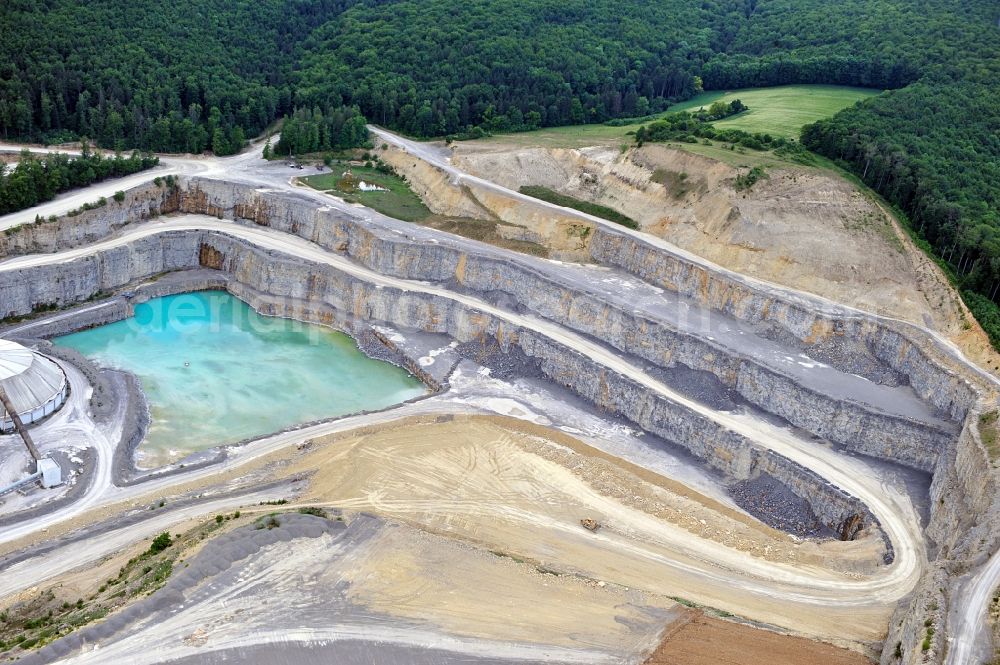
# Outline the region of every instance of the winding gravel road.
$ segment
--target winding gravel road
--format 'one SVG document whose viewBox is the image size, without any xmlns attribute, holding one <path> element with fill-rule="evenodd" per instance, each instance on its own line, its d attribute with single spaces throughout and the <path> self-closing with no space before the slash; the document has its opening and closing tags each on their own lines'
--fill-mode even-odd
<svg viewBox="0 0 1000 665">
<path fill-rule="evenodd" d="M 980 662 L 991 662 L 991 656 L 986 649 L 981 648 L 979 637 L 983 636 L 988 645 L 987 630 L 987 612 L 995 590 L 1000 588 L 1000 551 L 997 551 L 988 561 L 961 589 L 961 601 L 964 605 L 955 609 L 958 610 L 950 622 L 953 633 L 948 639 L 949 644 L 945 665 L 976 665 Z"/>
<path fill-rule="evenodd" d="M 919 518 L 907 495 L 879 482 L 861 460 L 846 457 L 757 418 L 715 410 L 687 399 L 610 349 L 551 321 L 505 310 L 478 299 L 419 282 L 383 276 L 306 241 L 265 228 L 252 228 L 213 218 L 188 216 L 164 220 L 129 228 L 121 237 L 58 254 L 22 257 L 0 264 L 0 270 L 67 261 L 142 237 L 174 230 L 207 230 L 224 233 L 291 256 L 329 266 L 374 284 L 451 299 L 528 329 L 584 353 L 602 365 L 649 387 L 668 399 L 745 436 L 811 470 L 865 502 L 880 521 L 895 550 L 895 561 L 870 578 L 849 580 L 820 571 L 802 571 L 713 552 L 725 559 L 726 567 L 706 565 L 695 573 L 770 595 L 779 593 L 800 602 L 851 604 L 895 603 L 912 589 L 927 562 Z M 79 205 L 167 174 L 196 175 L 247 182 L 271 188 L 295 191 L 324 205 L 346 209 L 363 218 L 377 215 L 325 195 L 291 185 L 290 178 L 303 172 L 260 160 L 260 143 L 252 150 L 229 158 L 164 156 L 156 169 L 66 193 L 36 208 L 0 217 L 0 230 L 31 221 L 38 215 L 62 214 Z M 1000 583 L 1000 552 L 968 581 L 967 605 L 956 622 L 947 663 L 957 665 L 969 662 L 994 588 Z M 313 436 L 443 408 L 433 399 L 371 416 L 354 418 L 269 437 L 238 450 L 222 468 L 232 468 L 252 458 Z M 612 227 L 606 220 L 534 199 L 463 172 L 451 165 L 444 149 L 410 141 L 379 128 L 370 128 L 377 136 L 446 171 L 455 183 L 473 183 L 511 197 Z M 50 524 L 79 515 L 83 509 L 110 504 L 219 472 L 218 466 L 127 488 L 114 488 L 110 478 L 97 478 L 84 506 L 55 512 L 46 522 Z M 810 294 L 797 292 L 722 269 L 653 236 L 613 225 L 615 231 L 634 234 L 666 251 L 761 288 L 776 289 L 818 311 L 851 312 L 871 319 L 871 315 Z M 54 568 L 26 565 L 15 575 L 6 570 L 0 583 L 1 596 L 46 580 Z M 934 331 L 919 328 L 947 352 L 985 380 L 1000 386 L 996 379 L 967 361 L 955 346 Z M 0 533 L 0 543 L 11 542 L 42 528 L 40 524 L 23 524 Z M 97 543 L 73 555 L 82 563 L 109 552 L 109 545 Z M 0 150 L 18 151 L 22 146 L 0 145 Z M 455 403 L 445 407 L 454 412 Z"/>
<path fill-rule="evenodd" d="M 480 299 L 426 283 L 381 275 L 303 239 L 264 227 L 252 227 L 205 216 L 171 217 L 133 227 L 118 237 L 56 254 L 18 257 L 0 264 L 0 271 L 66 262 L 139 239 L 171 231 L 212 231 L 248 241 L 254 245 L 332 268 L 375 285 L 446 298 L 541 334 L 567 347 L 578 350 L 605 367 L 650 388 L 671 401 L 710 419 L 809 469 L 865 502 L 880 522 L 895 550 L 895 561 L 872 577 L 854 580 L 824 571 L 802 570 L 745 557 L 724 548 L 712 548 L 710 563 L 702 566 L 701 574 L 717 581 L 733 584 L 765 596 L 779 592 L 799 602 L 848 605 L 892 604 L 910 591 L 920 576 L 925 560 L 919 516 L 905 493 L 882 484 L 859 459 L 844 456 L 758 418 L 713 409 L 685 397 L 611 349 L 551 321 L 502 309 Z M 20 581 L 27 585 L 32 574 L 27 570 Z M 720 573 L 720 569 L 737 571 L 736 575 Z"/>
</svg>

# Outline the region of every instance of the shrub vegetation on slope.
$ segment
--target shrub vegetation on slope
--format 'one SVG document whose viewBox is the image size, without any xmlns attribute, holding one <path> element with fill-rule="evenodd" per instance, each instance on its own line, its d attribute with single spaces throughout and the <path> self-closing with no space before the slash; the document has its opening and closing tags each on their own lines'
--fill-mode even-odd
<svg viewBox="0 0 1000 665">
<path fill-rule="evenodd" d="M 585 213 L 608 220 L 629 228 L 638 229 L 639 225 L 635 220 L 622 214 L 615 210 L 601 205 L 571 197 L 541 186 L 522 186 L 519 191 L 524 194 L 558 205 L 578 210 Z"/>
</svg>

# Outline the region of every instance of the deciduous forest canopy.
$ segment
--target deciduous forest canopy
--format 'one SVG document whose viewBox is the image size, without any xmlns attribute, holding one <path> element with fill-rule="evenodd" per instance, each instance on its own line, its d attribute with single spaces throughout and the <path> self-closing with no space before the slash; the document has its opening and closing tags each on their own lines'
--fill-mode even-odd
<svg viewBox="0 0 1000 665">
<path fill-rule="evenodd" d="M 938 255 L 950 264 L 981 314 L 1000 293 L 1000 94 L 1000 12 L 994 0 L 702 0 L 466 0 L 254 0 L 7 0 L 0 11 L 0 137 L 55 141 L 87 136 L 105 148 L 228 153 L 284 115 L 292 117 L 299 145 L 340 145 L 356 132 L 339 124 L 359 112 L 371 121 L 418 136 L 507 131 L 648 115 L 704 89 L 723 89 L 794 83 L 850 84 L 892 90 L 804 129 L 803 144 L 844 164 L 907 213 Z"/>
</svg>

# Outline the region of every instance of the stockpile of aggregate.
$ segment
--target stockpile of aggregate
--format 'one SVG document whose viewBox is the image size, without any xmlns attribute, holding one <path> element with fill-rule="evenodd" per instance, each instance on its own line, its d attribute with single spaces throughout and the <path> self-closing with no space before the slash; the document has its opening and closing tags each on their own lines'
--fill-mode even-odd
<svg viewBox="0 0 1000 665">
<path fill-rule="evenodd" d="M 508 351 L 504 352 L 496 340 L 491 338 L 482 340 L 474 340 L 460 344 L 455 349 L 458 354 L 490 370 L 491 376 L 503 380 L 507 380 L 520 377 L 527 378 L 546 378 L 540 367 L 540 361 L 528 356 L 517 345 L 512 345 Z"/>
<path fill-rule="evenodd" d="M 838 536 L 833 530 L 819 520 L 806 500 L 798 496 L 783 483 L 767 474 L 762 474 L 757 477 L 737 482 L 728 487 L 730 495 L 739 506 L 769 526 L 800 537 L 822 538 Z"/>
</svg>

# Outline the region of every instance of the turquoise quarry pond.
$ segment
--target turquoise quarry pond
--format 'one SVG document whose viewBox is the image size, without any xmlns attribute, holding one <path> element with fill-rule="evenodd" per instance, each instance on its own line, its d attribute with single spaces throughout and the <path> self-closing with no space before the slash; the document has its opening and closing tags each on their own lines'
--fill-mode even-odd
<svg viewBox="0 0 1000 665">
<path fill-rule="evenodd" d="M 57 338 L 56 343 L 76 350 L 101 366 L 130 371 L 140 378 L 150 408 L 151 424 L 139 451 L 140 465 L 155 466 L 206 448 L 274 432 L 290 426 L 364 410 L 379 410 L 425 393 L 425 386 L 402 368 L 364 355 L 348 335 L 319 326 L 259 315 L 243 302 L 223 291 L 208 291 L 158 298 L 137 306 L 133 318 Z"/>
</svg>

